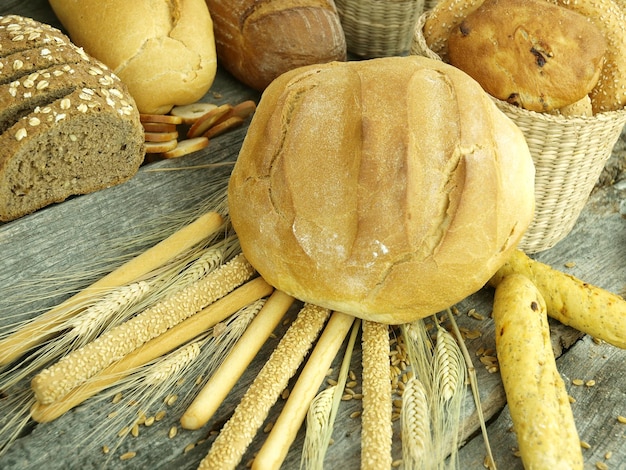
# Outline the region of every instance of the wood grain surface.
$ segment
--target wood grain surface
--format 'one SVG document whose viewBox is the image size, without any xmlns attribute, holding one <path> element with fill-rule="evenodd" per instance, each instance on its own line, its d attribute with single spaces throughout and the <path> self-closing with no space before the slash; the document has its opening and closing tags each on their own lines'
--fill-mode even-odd
<svg viewBox="0 0 626 470">
<path fill-rule="evenodd" d="M 89 195 L 76 197 L 0 227 L 0 328 L 12 322 L 17 314 L 16 299 L 26 298 L 48 279 L 65 278 L 78 269 L 99 272 L 111 256 L 129 256 L 129 248 L 118 241 L 134 239 L 133 250 L 168 234 L 170 217 L 203 204 L 202 188 L 211 180 L 227 181 L 230 164 L 235 161 L 247 128 L 243 127 L 213 139 L 206 149 L 181 159 L 145 164 L 130 182 Z M 225 422 L 279 340 L 286 326 L 279 326 L 208 425 L 197 431 L 180 430 L 175 438 L 168 438 L 169 429 L 181 418 L 172 412 L 158 425 L 143 429 L 139 437 L 125 439 L 119 448 L 103 455 L 102 445 L 114 446 L 116 442 L 100 442 L 98 432 L 111 410 L 111 401 L 94 398 L 49 424 L 28 424 L 26 431 L 0 458 L 0 469 L 95 469 L 104 468 L 195 469 L 210 447 L 215 433 Z M 591 446 L 583 451 L 587 469 L 596 468 L 596 462 L 604 462 L 612 469 L 626 469 L 626 425 L 617 422 L 617 415 L 626 416 L 626 352 L 595 341 L 552 321 L 552 336 L 558 367 L 574 400 L 572 406 L 580 437 Z M 571 234 L 556 246 L 533 257 L 586 281 L 624 296 L 626 291 L 626 139 L 624 132 L 611 160 L 610 176 L 595 190 Z M 479 361 L 476 350 L 495 347 L 491 311 L 493 291 L 487 287 L 457 305 L 459 326 L 482 332 L 479 338 L 466 341 L 475 364 L 484 415 L 488 422 L 489 437 L 498 468 L 522 469 L 521 461 L 514 455 L 515 439 L 499 374 L 489 373 Z M 327 468 L 359 468 L 360 451 L 360 420 L 349 416 L 360 409 L 360 401 L 342 401 L 327 459 Z M 464 445 L 460 451 L 461 469 L 483 469 L 485 449 L 469 388 L 464 407 Z M 205 100 L 220 104 L 260 98 L 258 94 L 237 83 L 221 69 Z M 60 26 L 45 0 L 6 0 L 0 4 L 0 14 L 19 14 Z M 299 469 L 304 433 L 301 429 L 282 468 Z M 265 440 L 261 430 L 241 462 L 242 469 Z M 399 423 L 394 422 L 394 459 L 401 459 Z M 57 298 L 39 299 L 32 307 L 43 308 L 63 299 L 62 292 Z M 351 368 L 359 374 L 361 357 L 358 341 Z M 268 418 L 269 423 L 277 418 L 284 400 L 279 400 Z M 121 462 L 118 456 L 128 451 L 136 451 L 136 458 Z M 594 380 L 594 386 L 575 386 L 572 379 Z M 479 321 L 466 314 L 472 308 L 487 317 Z M 186 445 L 201 441 L 191 450 L 184 452 Z M 342 359 L 341 353 L 334 362 L 337 370 Z M 298 303 L 287 316 L 297 315 Z M 224 166 L 210 166 L 216 162 L 227 162 Z M 76 279 L 76 290 L 85 281 Z"/>
</svg>

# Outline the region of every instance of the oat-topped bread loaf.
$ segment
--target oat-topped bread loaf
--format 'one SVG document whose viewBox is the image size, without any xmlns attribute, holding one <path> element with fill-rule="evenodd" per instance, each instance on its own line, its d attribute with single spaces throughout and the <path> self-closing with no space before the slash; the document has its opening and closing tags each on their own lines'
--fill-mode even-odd
<svg viewBox="0 0 626 470">
<path fill-rule="evenodd" d="M 60 202 L 72 195 L 84 194 L 115 185 L 127 180 L 136 173 L 144 158 L 144 136 L 136 106 L 124 85 L 105 65 L 88 56 L 57 29 L 30 19 L 17 16 L 0 16 L 0 221 L 12 220 L 56 202 Z"/>
</svg>

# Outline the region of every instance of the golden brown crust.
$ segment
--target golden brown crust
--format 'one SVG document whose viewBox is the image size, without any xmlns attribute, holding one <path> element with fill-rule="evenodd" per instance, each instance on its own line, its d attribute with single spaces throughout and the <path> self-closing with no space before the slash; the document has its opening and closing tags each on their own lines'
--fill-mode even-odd
<svg viewBox="0 0 626 470">
<path fill-rule="evenodd" d="M 549 0 L 554 1 L 560 5 L 585 16 L 600 29 L 607 43 L 607 49 L 601 74 L 597 84 L 590 94 L 594 113 L 619 110 L 626 107 L 626 9 L 622 0 Z"/>
<path fill-rule="evenodd" d="M 215 78 L 217 62 L 211 17 L 204 0 L 153 1 L 143 0 L 111 0 L 104 2 L 93 0 L 51 0 L 50 4 L 74 43 L 85 48 L 88 53 L 105 63 L 126 83 L 141 113 L 164 114 L 174 106 L 193 103 L 205 95 Z"/>
<path fill-rule="evenodd" d="M 534 168 L 522 133 L 497 108 L 476 82 L 457 69 L 442 62 L 411 56 L 305 67 L 282 75 L 266 89 L 252 121 L 229 184 L 229 211 L 246 257 L 269 283 L 299 299 L 375 321 L 402 323 L 434 313 L 477 291 L 506 259 L 532 218 Z M 475 115 L 484 116 L 478 125 Z"/>
<path fill-rule="evenodd" d="M 463 70 L 479 82 L 488 93 L 499 99 L 536 112 L 545 112 L 564 107 L 578 101 L 591 92 L 599 78 L 606 49 L 606 42 L 600 30 L 584 16 L 543 0 L 486 0 L 481 7 L 465 18 L 450 34 L 448 41 L 449 63 Z"/>
<path fill-rule="evenodd" d="M 235 78 L 257 90 L 262 90 L 275 78 L 285 72 L 301 66 L 346 59 L 346 46 L 344 33 L 334 3 L 328 0 L 281 0 L 277 1 L 235 0 L 207 0 L 215 25 L 215 40 L 220 62 Z"/>
</svg>

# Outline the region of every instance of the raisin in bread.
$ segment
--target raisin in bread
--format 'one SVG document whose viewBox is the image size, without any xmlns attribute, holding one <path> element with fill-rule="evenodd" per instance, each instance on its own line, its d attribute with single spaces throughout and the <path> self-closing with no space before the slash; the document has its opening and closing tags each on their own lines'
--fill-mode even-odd
<svg viewBox="0 0 626 470">
<path fill-rule="evenodd" d="M 135 174 L 144 159 L 144 136 L 137 108 L 125 85 L 103 64 L 86 54 L 59 30 L 31 19 L 17 16 L 0 16 L 0 220 L 7 222 L 74 195 L 89 193 L 124 182 Z"/>
</svg>

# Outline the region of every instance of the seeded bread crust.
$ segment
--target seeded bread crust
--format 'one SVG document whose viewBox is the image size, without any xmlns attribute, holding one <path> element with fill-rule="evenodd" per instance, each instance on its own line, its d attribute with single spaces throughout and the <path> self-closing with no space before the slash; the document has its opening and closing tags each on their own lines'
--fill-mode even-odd
<svg viewBox="0 0 626 470">
<path fill-rule="evenodd" d="M 58 30 L 30 19 L 17 16 L 0 17 L 0 221 L 9 221 L 75 195 L 89 193 L 124 182 L 134 175 L 143 161 L 144 153 L 143 131 L 135 103 L 121 80 L 103 64 L 87 55 Z"/>
</svg>

